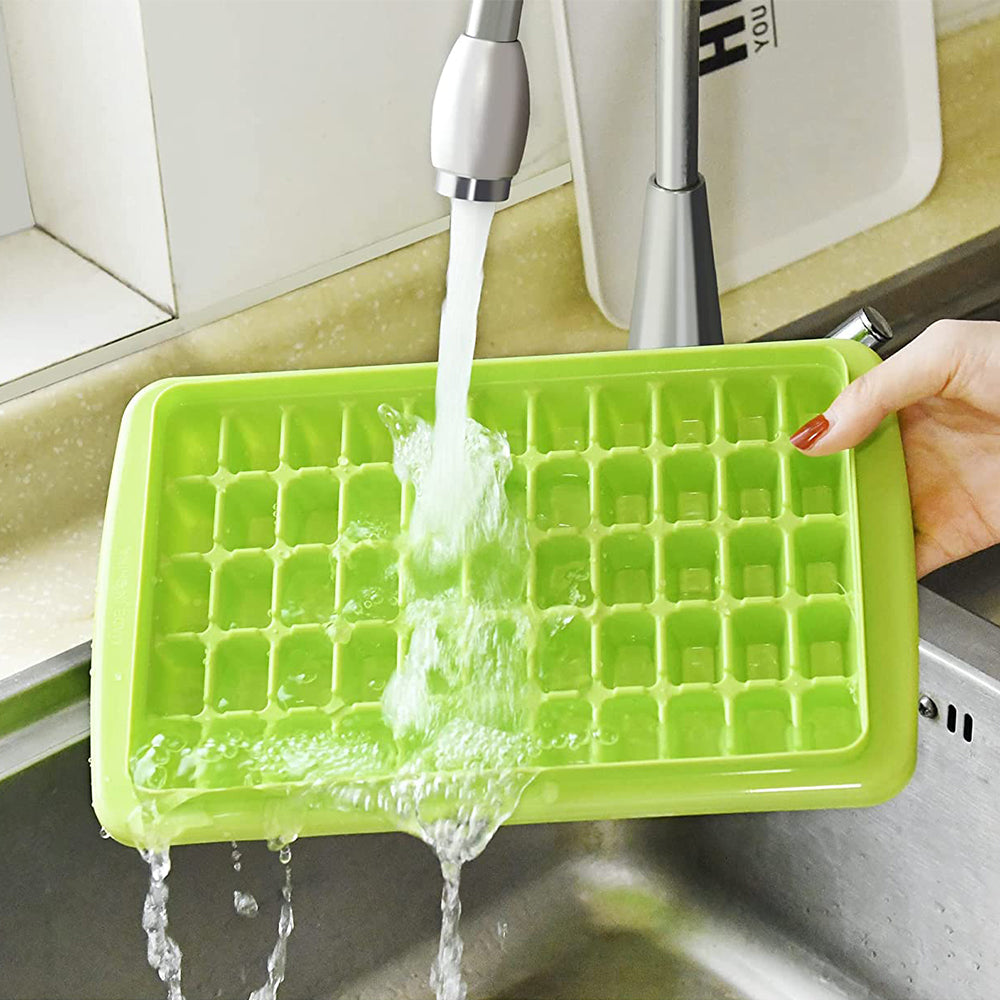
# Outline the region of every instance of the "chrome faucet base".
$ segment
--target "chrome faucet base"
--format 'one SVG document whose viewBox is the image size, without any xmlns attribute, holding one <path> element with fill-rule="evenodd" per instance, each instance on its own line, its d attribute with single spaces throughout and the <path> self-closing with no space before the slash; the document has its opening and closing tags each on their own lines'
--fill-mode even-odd
<svg viewBox="0 0 1000 1000">
<path fill-rule="evenodd" d="M 652 176 L 647 188 L 629 340 L 629 349 L 659 348 L 723 343 L 721 314 L 705 181 L 699 174 L 696 185 L 683 190 L 670 190 L 658 186 Z"/>
</svg>

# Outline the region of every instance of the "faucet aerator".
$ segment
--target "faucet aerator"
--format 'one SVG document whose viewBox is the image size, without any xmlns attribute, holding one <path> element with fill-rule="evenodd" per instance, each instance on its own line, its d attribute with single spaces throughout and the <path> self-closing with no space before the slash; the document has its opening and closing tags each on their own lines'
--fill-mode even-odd
<svg viewBox="0 0 1000 1000">
<path fill-rule="evenodd" d="M 481 202 L 503 202 L 509 197 L 512 177 L 491 179 L 462 176 L 439 168 L 436 172 L 435 189 L 438 193 L 448 198 Z"/>
</svg>

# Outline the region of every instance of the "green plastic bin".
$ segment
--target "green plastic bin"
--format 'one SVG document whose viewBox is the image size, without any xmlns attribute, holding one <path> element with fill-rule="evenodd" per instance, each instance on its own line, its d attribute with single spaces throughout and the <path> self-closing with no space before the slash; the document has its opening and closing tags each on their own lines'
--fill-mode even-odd
<svg viewBox="0 0 1000 1000">
<path fill-rule="evenodd" d="M 911 515 L 899 431 L 892 416 L 855 452 L 813 459 L 790 447 L 787 436 L 878 359 L 857 343 L 818 342 L 480 361 L 473 370 L 470 415 L 507 435 L 515 463 L 506 491 L 530 524 L 531 561 L 525 598 L 534 626 L 527 662 L 536 702 L 533 724 L 543 740 L 576 733 L 564 748 L 547 751 L 510 822 L 533 822 L 870 805 L 894 795 L 913 772 L 916 736 L 917 614 Z M 154 789 L 134 786 L 129 757 L 156 731 L 194 744 L 234 726 L 256 732 L 382 728 L 377 692 L 399 656 L 396 616 L 407 587 L 395 541 L 407 523 L 413 495 L 393 477 L 391 441 L 376 412 L 381 402 L 431 419 L 436 366 L 424 364 L 325 371 L 172 379 L 142 389 L 125 413 L 112 476 L 100 565 L 92 679 L 93 797 L 98 817 L 115 839 L 134 845 L 144 837 L 137 807 L 145 800 L 169 800 L 174 843 L 271 837 L 294 789 L 264 782 L 248 786 L 238 769 L 172 773 Z M 296 821 L 304 835 L 386 830 L 380 815 L 332 806 L 310 809 Z M 329 636 L 322 626 L 359 593 L 383 587 L 348 634 Z M 306 663 L 315 682 L 293 705 L 280 697 L 283 678 Z M 382 526 L 377 538 L 334 546 L 345 525 L 362 516 Z M 574 617 L 553 649 L 544 624 L 553 616 Z"/>
</svg>

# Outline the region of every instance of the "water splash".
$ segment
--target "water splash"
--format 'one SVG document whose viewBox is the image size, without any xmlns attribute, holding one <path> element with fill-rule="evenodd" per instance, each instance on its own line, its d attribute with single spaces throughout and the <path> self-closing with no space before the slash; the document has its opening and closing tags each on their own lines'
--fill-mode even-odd
<svg viewBox="0 0 1000 1000">
<path fill-rule="evenodd" d="M 462 415 L 463 493 L 452 497 L 450 520 L 439 519 L 441 483 L 434 478 L 434 464 L 440 440 L 427 424 L 383 408 L 382 416 L 394 439 L 394 468 L 400 481 L 413 483 L 416 500 L 408 538 L 413 588 L 402 615 L 409 642 L 404 659 L 382 695 L 383 714 L 403 752 L 388 789 L 396 825 L 421 837 L 437 854 L 443 875 L 441 937 L 430 981 L 438 1000 L 463 1000 L 460 882 L 462 867 L 481 853 L 501 823 L 512 813 L 531 777 L 525 769 L 540 749 L 528 726 L 533 705 L 526 664 L 530 622 L 525 606 L 529 549 L 526 525 L 509 504 L 503 487 L 512 467 L 508 441 Z"/>
<path fill-rule="evenodd" d="M 392 740 L 338 730 L 263 735 L 235 724 L 223 734 L 188 742 L 158 734 L 132 758 L 135 779 L 163 773 L 152 785 L 191 773 L 222 769 L 234 784 L 283 783 L 294 789 L 283 805 L 283 814 L 331 804 L 381 813 L 395 826 L 422 839 L 437 853 L 443 872 L 442 934 L 431 980 L 439 1000 L 462 999 L 459 884 L 462 866 L 482 852 L 501 823 L 511 815 L 531 777 L 529 767 L 541 747 L 530 726 L 536 696 L 528 682 L 527 654 L 531 622 L 526 606 L 528 535 L 524 519 L 510 507 L 504 488 L 512 463 L 506 439 L 465 418 L 467 473 L 463 509 L 475 512 L 444 526 L 430 517 L 420 520 L 399 543 L 410 570 L 408 595 L 397 624 L 405 639 L 405 654 L 382 694 L 382 721 Z M 394 465 L 400 480 L 414 484 L 414 512 L 428 504 L 434 436 L 428 423 L 383 408 L 383 417 L 394 438 Z M 277 941 L 268 961 L 268 979 L 251 1000 L 274 1000 L 282 980 L 292 922 L 289 882 Z M 149 815 L 152 830 L 169 821 L 170 796 L 161 794 Z M 289 835 L 270 844 L 284 865 L 290 860 Z M 249 896 L 236 891 L 233 906 L 245 917 L 253 907 Z M 243 867 L 239 846 L 232 842 L 230 857 L 236 871 Z M 344 625 L 331 617 L 328 628 L 338 634 Z"/>
</svg>

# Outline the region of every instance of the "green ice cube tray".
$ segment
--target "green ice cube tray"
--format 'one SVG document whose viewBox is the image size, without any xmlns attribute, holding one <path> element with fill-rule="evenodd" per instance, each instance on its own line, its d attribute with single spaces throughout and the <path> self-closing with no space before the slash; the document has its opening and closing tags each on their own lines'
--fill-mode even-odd
<svg viewBox="0 0 1000 1000">
<path fill-rule="evenodd" d="M 788 435 L 878 359 L 857 343 L 820 342 L 480 361 L 474 368 L 470 408 L 475 419 L 507 435 L 515 462 L 506 491 L 530 523 L 531 561 L 525 597 L 535 624 L 528 662 L 537 733 L 551 744 L 511 821 L 528 822 L 865 805 L 884 800 L 903 786 L 915 765 L 917 648 L 916 590 L 910 509 L 899 432 L 892 416 L 855 452 L 810 459 L 789 446 Z M 98 816 L 112 836 L 131 844 L 141 837 L 135 811 L 141 796 L 171 796 L 176 842 L 271 836 L 291 789 L 280 784 L 245 786 L 239 766 L 170 774 L 161 788 L 134 788 L 129 757 L 158 731 L 195 743 L 235 726 L 256 733 L 341 729 L 386 737 L 377 698 L 402 649 L 395 620 L 408 583 L 393 539 L 407 524 L 413 497 L 393 476 L 391 439 L 376 414 L 380 402 L 431 418 L 435 367 L 424 365 L 166 380 L 143 389 L 126 410 L 115 460 L 101 558 L 93 660 L 93 796 Z M 299 820 L 304 835 L 386 829 L 380 816 L 332 807 L 311 809 Z M 323 623 L 364 591 L 369 598 L 349 634 L 328 634 Z M 333 544 L 346 525 L 362 518 L 380 530 L 334 555 Z M 307 668 L 312 681 L 291 700 L 279 696 L 286 678 Z M 546 625 L 557 617 L 572 619 L 553 639 Z"/>
</svg>

